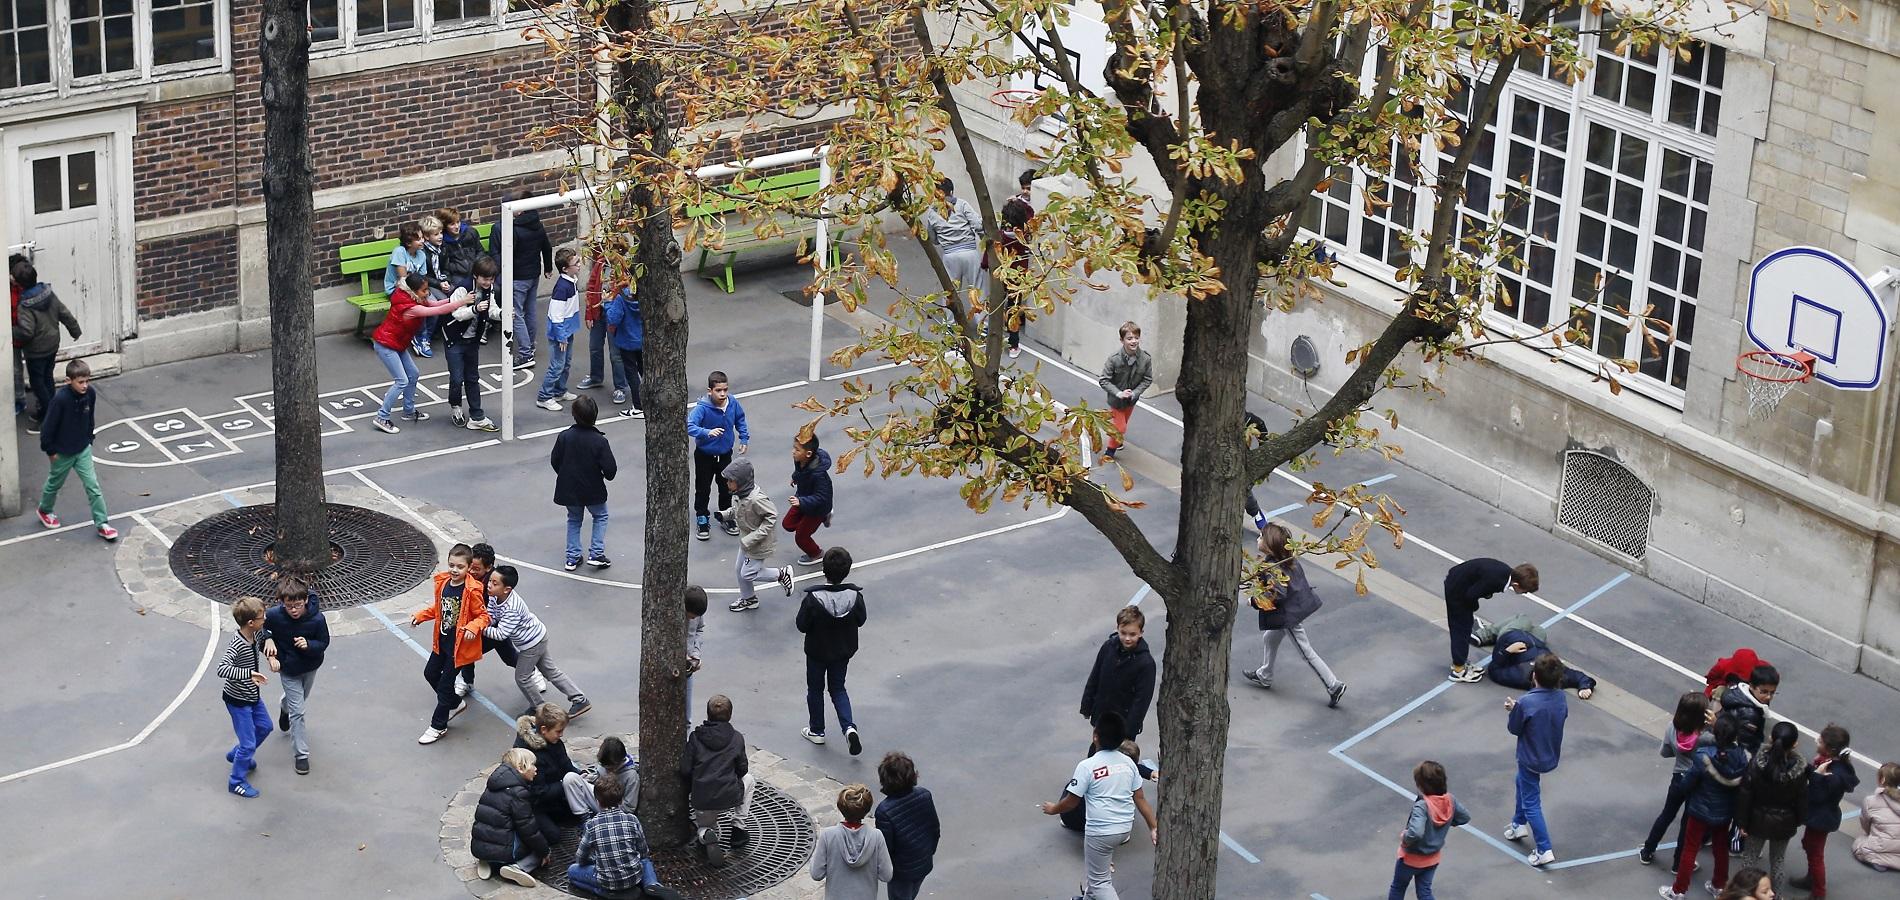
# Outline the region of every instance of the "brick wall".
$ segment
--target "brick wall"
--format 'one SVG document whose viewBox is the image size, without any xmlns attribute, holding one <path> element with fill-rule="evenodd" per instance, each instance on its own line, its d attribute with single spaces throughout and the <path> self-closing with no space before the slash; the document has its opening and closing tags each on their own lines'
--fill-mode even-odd
<svg viewBox="0 0 1900 900">
<path fill-rule="evenodd" d="M 235 197 L 234 173 L 232 169 L 233 113 L 231 96 L 225 95 L 177 103 L 143 107 L 138 110 L 138 129 L 134 142 L 135 218 L 142 220 L 229 206 Z"/>
<path fill-rule="evenodd" d="M 180 314 L 233 305 L 237 302 L 237 249 L 235 228 L 226 228 L 217 231 L 183 237 L 141 242 L 137 245 L 136 256 L 139 289 L 138 308 L 140 321 L 149 321 Z"/>
</svg>

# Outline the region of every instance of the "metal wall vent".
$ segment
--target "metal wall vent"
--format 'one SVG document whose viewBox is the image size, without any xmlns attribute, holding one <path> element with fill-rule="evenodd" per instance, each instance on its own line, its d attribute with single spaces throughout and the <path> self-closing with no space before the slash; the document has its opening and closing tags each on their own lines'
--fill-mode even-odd
<svg viewBox="0 0 1900 900">
<path fill-rule="evenodd" d="M 1642 559 L 1646 552 L 1654 492 L 1628 469 L 1612 458 L 1589 450 L 1572 450 L 1565 453 L 1557 517 L 1560 525 L 1633 559 Z"/>
</svg>

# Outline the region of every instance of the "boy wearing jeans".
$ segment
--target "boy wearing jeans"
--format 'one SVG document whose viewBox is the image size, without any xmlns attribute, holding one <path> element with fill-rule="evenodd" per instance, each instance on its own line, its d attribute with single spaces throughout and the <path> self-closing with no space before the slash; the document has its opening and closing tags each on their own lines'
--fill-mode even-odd
<svg viewBox="0 0 1900 900">
<path fill-rule="evenodd" d="M 80 324 L 72 312 L 63 304 L 49 285 L 39 282 L 37 270 L 30 262 L 22 261 L 12 268 L 9 279 L 21 289 L 12 324 L 12 335 L 38 406 L 28 421 L 28 434 L 39 433 L 54 396 L 54 365 L 61 341 L 60 330 L 62 325 L 73 339 L 78 339 L 82 333 Z"/>
<path fill-rule="evenodd" d="M 318 607 L 316 593 L 297 577 L 286 577 L 278 585 L 278 605 L 267 611 L 266 621 L 270 642 L 266 650 L 280 674 L 283 697 L 278 719 L 279 730 L 288 733 L 293 743 L 295 771 L 300 775 L 309 773 L 309 747 L 305 731 L 305 706 L 330 638 L 327 622 Z"/>
<path fill-rule="evenodd" d="M 458 287 L 452 297 L 471 301 L 456 309 L 442 326 L 442 335 L 449 375 L 448 396 L 451 424 L 477 431 L 495 432 L 500 429 L 483 413 L 479 351 L 488 338 L 490 326 L 501 319 L 501 305 L 496 287 L 497 265 L 492 258 L 481 256 L 474 261 L 472 269 L 472 287 Z M 462 407 L 466 395 L 467 409 Z"/>
<path fill-rule="evenodd" d="M 1130 417 L 1141 397 L 1152 384 L 1152 357 L 1140 348 L 1141 328 L 1132 321 L 1126 321 L 1119 327 L 1120 347 L 1104 364 L 1098 383 L 1106 393 L 1114 430 L 1108 437 L 1108 446 L 1101 455 L 1104 460 L 1113 460 L 1124 442 Z"/>
<path fill-rule="evenodd" d="M 248 774 L 255 769 L 255 751 L 272 731 L 269 714 L 261 699 L 260 687 L 268 681 L 268 676 L 258 670 L 264 633 L 265 615 L 263 602 L 255 597 L 244 597 L 233 604 L 231 614 L 239 629 L 228 641 L 216 669 L 218 675 L 225 680 L 222 697 L 231 721 L 237 742 L 225 756 L 231 765 L 227 792 L 246 799 L 256 798 L 260 794 L 248 781 Z M 269 666 L 274 671 L 278 669 L 278 661 L 269 659 Z"/>
<path fill-rule="evenodd" d="M 848 665 L 858 648 L 858 632 L 868 618 L 861 588 L 845 581 L 853 559 L 846 549 L 834 546 L 823 555 L 823 568 L 826 584 L 807 589 L 794 622 L 804 636 L 809 724 L 801 734 L 814 745 L 826 743 L 823 698 L 827 686 L 851 754 L 856 757 L 862 749 L 846 687 Z"/>
<path fill-rule="evenodd" d="M 571 365 L 574 337 L 580 326 L 580 307 L 576 277 L 579 256 L 573 249 L 563 249 L 555 256 L 559 274 L 549 300 L 546 335 L 549 349 L 546 372 L 536 398 L 537 405 L 545 410 L 560 411 L 560 401 L 576 399 L 576 395 L 567 390 L 567 380 Z"/>
<path fill-rule="evenodd" d="M 1509 715 L 1507 727 L 1517 738 L 1516 797 L 1512 822 L 1503 833 L 1507 840 L 1517 841 L 1528 835 L 1534 837 L 1536 847 L 1525 860 L 1534 867 L 1549 865 L 1555 858 L 1541 806 L 1541 776 L 1555 769 L 1559 765 L 1564 726 L 1567 715 L 1567 700 L 1560 686 L 1564 669 L 1562 662 L 1554 653 L 1537 658 L 1532 669 L 1533 689 L 1520 698 L 1506 698 L 1505 707 Z"/>
<path fill-rule="evenodd" d="M 69 474 L 77 473 L 87 496 L 93 524 L 99 537 L 107 541 L 115 541 L 120 533 L 109 524 L 107 508 L 94 466 L 91 445 L 93 441 L 97 392 L 90 389 L 90 369 L 83 359 L 72 359 L 66 366 L 67 383 L 42 410 L 44 414 L 40 429 L 40 446 L 49 457 L 50 467 L 36 512 L 40 522 L 47 528 L 58 528 L 61 523 L 53 511 L 60 490 Z"/>
</svg>

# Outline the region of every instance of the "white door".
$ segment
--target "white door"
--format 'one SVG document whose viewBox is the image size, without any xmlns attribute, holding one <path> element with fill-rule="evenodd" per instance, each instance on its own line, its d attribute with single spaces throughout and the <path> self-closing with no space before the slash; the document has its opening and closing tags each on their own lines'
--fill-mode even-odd
<svg viewBox="0 0 1900 900">
<path fill-rule="evenodd" d="M 33 263 L 42 282 L 49 284 L 80 323 L 82 335 L 77 341 L 63 336 L 59 359 L 117 351 L 124 300 L 121 274 L 117 208 L 111 135 L 98 136 L 24 147 L 17 158 L 16 184 L 23 187 L 18 219 L 33 247 Z"/>
</svg>

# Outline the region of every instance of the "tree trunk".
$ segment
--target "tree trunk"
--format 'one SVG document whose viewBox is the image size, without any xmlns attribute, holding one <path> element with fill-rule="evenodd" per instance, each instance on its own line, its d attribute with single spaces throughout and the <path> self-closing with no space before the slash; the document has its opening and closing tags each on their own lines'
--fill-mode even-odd
<svg viewBox="0 0 1900 900">
<path fill-rule="evenodd" d="M 266 109 L 263 171 L 272 345 L 272 363 L 276 461 L 277 565 L 283 570 L 309 575 L 330 562 L 314 340 L 314 316 L 310 262 L 313 178 L 308 139 L 308 38 L 305 3 L 300 0 L 265 0 L 262 27 L 262 101 Z"/>
<path fill-rule="evenodd" d="M 689 441 L 675 426 L 686 418 L 688 395 L 686 364 L 688 313 L 680 268 L 681 250 L 674 234 L 671 198 L 636 181 L 621 204 L 619 218 L 633 244 L 632 259 L 645 331 L 640 399 L 647 414 L 645 433 L 647 487 L 641 625 L 639 750 L 642 767 L 640 812 L 649 842 L 655 849 L 683 845 L 690 837 L 687 782 L 678 772 L 691 711 L 686 709 L 686 619 L 683 604 L 688 559 L 691 474 Z M 618 67 L 617 101 L 625 116 L 624 132 L 646 152 L 662 158 L 673 147 L 664 99 L 658 94 L 664 75 L 656 63 L 641 62 Z M 647 28 L 655 6 L 643 0 L 619 4 L 608 12 L 609 25 L 619 32 Z"/>
</svg>

